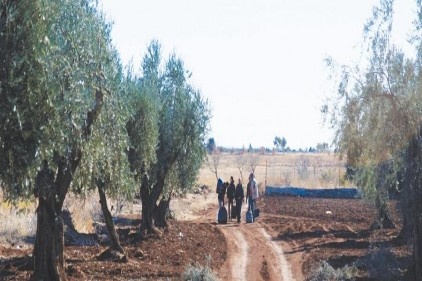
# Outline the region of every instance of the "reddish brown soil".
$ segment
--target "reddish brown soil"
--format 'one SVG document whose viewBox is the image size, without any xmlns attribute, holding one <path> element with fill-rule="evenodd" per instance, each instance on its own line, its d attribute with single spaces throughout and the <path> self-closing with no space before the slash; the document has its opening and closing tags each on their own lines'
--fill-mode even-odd
<svg viewBox="0 0 422 281">
<path fill-rule="evenodd" d="M 370 227 L 376 216 L 376 209 L 363 200 L 351 199 L 328 199 L 285 197 L 265 197 L 261 202 L 261 207 L 265 214 L 262 219 L 262 224 L 275 240 L 282 241 L 284 252 L 292 266 L 293 276 L 305 276 L 307 280 L 320 266 L 322 261 L 325 261 L 335 269 L 342 268 L 346 265 L 355 265 L 358 270 L 358 280 L 413 280 L 408 275 L 407 269 L 410 265 L 411 250 L 409 246 L 397 242 L 396 236 L 400 230 L 400 221 L 397 211 L 397 204 L 393 201 L 389 207 L 393 219 L 397 226 L 395 229 L 383 230 L 371 230 Z"/>
<path fill-rule="evenodd" d="M 129 280 L 145 278 L 151 280 L 163 280 L 179 278 L 188 265 L 197 263 L 203 265 L 207 264 L 207 254 L 211 257 L 211 267 L 214 271 L 220 268 L 226 257 L 226 252 L 223 234 L 213 225 L 205 223 L 187 222 L 180 222 L 172 221 L 162 238 L 150 238 L 142 241 L 136 231 L 136 226 L 131 226 L 130 234 L 119 237 L 130 261 L 126 263 L 103 261 L 97 261 L 96 257 L 107 248 L 103 246 L 67 246 L 65 250 L 66 266 L 69 280 Z M 30 256 L 32 249 L 20 250 L 3 244 L 0 248 L 0 280 L 29 280 L 32 271 L 30 265 L 31 261 Z"/>
<path fill-rule="evenodd" d="M 128 280 L 132 279 L 165 280 L 179 280 L 187 265 L 195 263 L 206 264 L 206 254 L 211 256 L 210 266 L 222 280 L 233 280 L 233 273 L 238 276 L 237 280 L 279 280 L 281 276 L 278 272 L 274 247 L 281 244 L 292 274 L 292 280 L 306 280 L 319 267 L 321 261 L 326 261 L 336 269 L 353 263 L 358 267 L 360 277 L 356 280 L 388 280 L 385 276 L 394 280 L 409 280 L 406 270 L 410 263 L 411 252 L 408 246 L 396 243 L 395 238 L 399 229 L 371 231 L 370 227 L 376 213 L 374 208 L 359 200 L 299 198 L 291 197 L 265 197 L 256 202 L 262 213 L 255 224 L 250 224 L 230 222 L 226 225 L 215 224 L 216 206 L 201 211 L 200 217 L 190 221 L 170 221 L 170 226 L 164 233 L 162 238 L 141 239 L 137 233 L 138 220 L 129 219 L 118 227 L 127 231 L 120 231 L 122 244 L 128 254 L 129 262 L 125 263 L 97 261 L 96 257 L 105 250 L 106 246 L 95 246 L 87 247 L 67 246 L 65 252 L 67 273 L 70 280 Z M 29 280 L 31 272 L 31 248 L 18 248 L 14 245 L 0 245 L 0 280 Z M 248 267 L 237 271 L 232 268 L 236 262 L 234 253 L 247 255 L 244 262 Z M 394 220 L 399 226 L 400 222 L 395 211 L 395 204 L 390 204 Z M 268 240 L 262 233 L 264 228 L 271 236 Z M 325 211 L 331 211 L 331 215 Z"/>
</svg>

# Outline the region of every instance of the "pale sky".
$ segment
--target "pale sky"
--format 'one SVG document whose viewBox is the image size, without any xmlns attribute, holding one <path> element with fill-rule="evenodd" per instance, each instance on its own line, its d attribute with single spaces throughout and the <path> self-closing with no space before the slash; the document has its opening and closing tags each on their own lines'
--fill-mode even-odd
<svg viewBox="0 0 422 281">
<path fill-rule="evenodd" d="M 100 5 L 114 23 L 112 37 L 125 64 L 132 60 L 137 69 L 151 40 L 156 39 L 162 44 L 165 60 L 172 51 L 183 59 L 186 68 L 193 73 L 191 82 L 210 103 L 212 108 L 211 131 L 208 137 L 213 137 L 218 146 L 233 147 L 272 147 L 275 136 L 286 137 L 287 146 L 293 149 L 315 147 L 317 143 L 332 142 L 333 134 L 322 122 L 320 108 L 327 96 L 332 96 L 335 90 L 333 83 L 328 80 L 328 71 L 323 61 L 328 55 L 342 63 L 348 63 L 359 58 L 363 26 L 377 0 L 179 0 L 99 0 Z M 413 13 L 413 0 L 399 0 L 401 6 L 396 8 L 396 15 L 406 23 L 396 32 L 404 41 Z"/>
</svg>

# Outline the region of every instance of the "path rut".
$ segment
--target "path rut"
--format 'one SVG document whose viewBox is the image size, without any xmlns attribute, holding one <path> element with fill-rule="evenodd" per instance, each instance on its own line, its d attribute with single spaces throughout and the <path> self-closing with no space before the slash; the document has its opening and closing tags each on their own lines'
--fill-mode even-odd
<svg viewBox="0 0 422 281">
<path fill-rule="evenodd" d="M 256 223 L 247 224 L 243 221 L 239 224 L 233 220 L 227 224 L 218 226 L 225 236 L 227 247 L 227 259 L 218 274 L 221 280 L 273 280 L 294 281 L 290 266 L 280 245 L 280 242 L 274 241 L 271 237 L 260 224 L 258 219 Z M 246 206 L 242 213 L 243 215 L 246 211 Z"/>
</svg>

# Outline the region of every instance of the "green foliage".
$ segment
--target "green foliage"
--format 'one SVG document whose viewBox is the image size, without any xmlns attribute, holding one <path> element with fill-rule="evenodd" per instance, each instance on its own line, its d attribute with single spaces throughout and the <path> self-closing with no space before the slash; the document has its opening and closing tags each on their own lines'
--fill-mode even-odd
<svg viewBox="0 0 422 281">
<path fill-rule="evenodd" d="M 287 142 L 285 138 L 283 136 L 282 138 L 277 136 L 276 136 L 273 142 L 276 147 L 279 151 L 283 151 L 285 149 Z"/>
<path fill-rule="evenodd" d="M 16 199 L 20 196 L 30 196 L 37 170 L 43 160 L 47 160 L 54 170 L 59 159 L 67 159 L 76 149 L 83 149 L 85 157 L 83 165 L 91 172 L 96 164 L 88 160 L 97 162 L 106 152 L 115 151 L 111 146 L 107 149 L 103 146 L 107 140 L 100 140 L 107 130 L 116 130 L 107 127 L 110 122 L 119 122 L 119 116 L 113 116 L 117 111 L 115 97 L 119 77 L 116 52 L 111 47 L 110 31 L 111 27 L 97 9 L 95 1 L 82 0 L 74 1 L 41 0 L 37 1 L 21 0 L 23 1 L 1 1 L 0 6 L 1 15 L 0 22 L 0 122 L 4 125 L 0 132 L 0 177 L 6 196 L 10 199 Z M 106 103 L 105 109 L 108 113 L 100 118 L 98 127 L 85 131 L 88 112 L 93 108 Z M 84 143 L 92 132 L 93 143 Z M 117 167 L 109 163 L 102 168 L 113 169 Z M 125 142 L 111 145 L 123 146 Z"/>
<path fill-rule="evenodd" d="M 207 149 L 207 153 L 210 154 L 217 149 L 216 143 L 214 138 L 209 138 L 207 142 L 206 149 Z"/>
<path fill-rule="evenodd" d="M 406 58 L 402 51 L 392 45 L 391 32 L 393 24 L 393 1 L 381 0 L 379 6 L 374 7 L 372 16 L 365 26 L 365 38 L 367 45 L 368 64 L 362 67 L 358 65 L 354 67 L 344 66 L 337 66 L 329 59 L 330 66 L 340 72 L 337 100 L 323 108 L 327 114 L 331 114 L 331 122 L 336 131 L 335 143 L 339 152 L 346 157 L 350 171 L 356 170 L 354 179 L 370 197 L 375 197 L 377 185 L 381 177 L 395 177 L 402 168 L 401 152 L 410 138 L 418 129 L 421 103 L 419 98 L 420 92 L 415 89 L 417 67 L 411 59 Z M 394 164 L 391 169 L 385 169 L 386 174 L 380 175 L 376 172 L 379 165 L 386 162 Z"/>
<path fill-rule="evenodd" d="M 174 54 L 170 56 L 164 67 L 164 71 L 161 71 L 161 47 L 157 41 L 153 41 L 149 47 L 141 65 L 143 76 L 138 79 L 139 83 L 136 88 L 140 89 L 133 101 L 133 114 L 127 127 L 129 133 L 131 147 L 130 160 L 132 169 L 137 175 L 136 180 L 140 180 L 142 175 L 147 175 L 150 183 L 150 187 L 154 186 L 161 176 L 165 178 L 165 192 L 170 192 L 175 189 L 182 189 L 189 188 L 193 185 L 205 154 L 204 144 L 210 116 L 207 102 L 203 100 L 199 92 L 187 83 L 190 74 L 185 70 L 182 59 L 177 58 Z"/>
<path fill-rule="evenodd" d="M 328 143 L 322 142 L 324 143 L 318 143 L 316 146 L 316 150 L 319 152 L 329 152 L 330 150 Z"/>
<path fill-rule="evenodd" d="M 73 184 L 73 191 L 84 194 L 89 190 L 97 187 L 98 180 L 105 183 L 107 195 L 112 197 L 121 196 L 127 199 L 132 198 L 135 192 L 134 190 L 135 186 L 132 173 L 130 172 L 127 154 L 127 149 L 129 145 L 128 135 L 126 129 L 126 123 L 129 117 L 127 93 L 128 83 L 122 83 L 121 80 L 123 74 L 117 70 L 120 70 L 119 61 L 116 54 L 114 61 L 115 66 L 110 69 L 115 70 L 114 77 L 110 77 L 110 90 L 112 94 L 106 97 L 106 101 L 102 108 L 102 112 L 97 121 L 92 127 L 90 142 L 83 142 L 83 151 L 86 152 L 80 163 L 82 169 L 78 169 Z"/>
<path fill-rule="evenodd" d="M 380 4 L 373 9 L 373 14 L 365 26 L 364 40 L 367 45 L 366 64 L 354 67 L 340 66 L 337 101 L 333 102 L 331 112 L 327 106 L 323 108 L 324 113 L 330 112 L 332 125 L 337 131 L 335 142 L 340 152 L 347 156 L 348 168 L 353 179 L 363 190 L 368 197 L 374 200 L 379 212 L 379 224 L 391 227 L 387 209 L 388 191 L 402 185 L 401 193 L 404 228 L 412 228 L 414 269 L 416 279 L 422 279 L 422 270 L 421 223 L 420 219 L 422 212 L 421 206 L 422 194 L 419 176 L 422 164 L 420 159 L 421 143 L 422 77 L 422 60 L 421 14 L 422 8 L 421 1 L 417 1 L 417 16 L 414 22 L 415 28 L 411 35 L 413 45 L 417 55 L 415 59 L 407 55 L 392 43 L 392 31 L 394 24 L 393 0 L 380 0 Z M 328 60 L 329 65 L 334 66 L 333 61 Z"/>
<path fill-rule="evenodd" d="M 129 74 L 127 84 L 128 84 L 127 95 L 130 100 L 130 110 L 131 114 L 127 123 L 127 130 L 130 140 L 130 147 L 129 160 L 131 164 L 131 168 L 134 173 L 137 180 L 139 181 L 143 175 L 147 173 L 151 165 L 157 161 L 156 152 L 158 143 L 159 113 L 161 105 L 159 101 L 159 93 L 161 89 L 161 73 L 160 69 L 161 57 L 161 45 L 156 41 L 152 41 L 142 62 L 142 70 L 143 76 L 139 78 L 135 77 L 130 79 L 132 75 Z"/>
</svg>

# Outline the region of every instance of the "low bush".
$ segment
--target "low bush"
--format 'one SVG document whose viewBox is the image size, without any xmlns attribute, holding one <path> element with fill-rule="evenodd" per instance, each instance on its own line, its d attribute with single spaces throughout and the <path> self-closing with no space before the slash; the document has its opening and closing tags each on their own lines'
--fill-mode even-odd
<svg viewBox="0 0 422 281">
<path fill-rule="evenodd" d="M 380 248 L 374 247 L 368 256 L 364 258 L 362 262 L 367 265 L 367 269 L 370 278 L 374 278 L 385 281 L 394 280 L 399 280 L 402 272 L 401 271 L 402 266 L 401 266 L 397 257 L 389 248 L 381 247 Z"/>
<path fill-rule="evenodd" d="M 315 272 L 310 280 L 311 281 L 336 281 L 355 280 L 358 270 L 356 266 L 354 265 L 347 265 L 341 268 L 335 269 L 327 262 L 323 261 Z"/>
<path fill-rule="evenodd" d="M 218 279 L 212 271 L 209 265 L 211 260 L 210 256 L 207 256 L 207 265 L 203 266 L 197 263 L 194 265 L 190 265 L 188 266 L 183 274 L 182 279 L 185 281 L 214 281 L 218 280 Z"/>
</svg>

